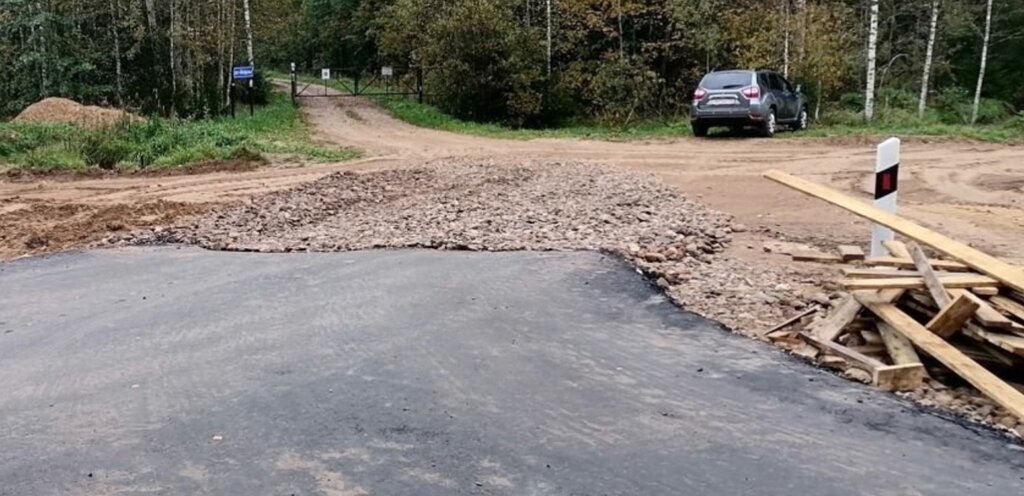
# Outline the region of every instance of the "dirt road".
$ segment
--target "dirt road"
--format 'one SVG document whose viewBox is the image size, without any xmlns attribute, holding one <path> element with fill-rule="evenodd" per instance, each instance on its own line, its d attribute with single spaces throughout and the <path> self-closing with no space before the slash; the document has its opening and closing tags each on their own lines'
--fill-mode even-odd
<svg viewBox="0 0 1024 496">
<path fill-rule="evenodd" d="M 364 170 L 407 165 L 449 156 L 512 157 L 551 160 L 584 160 L 651 172 L 710 206 L 735 215 L 740 223 L 781 232 L 792 239 L 829 244 L 839 241 L 863 243 L 868 234 L 866 224 L 849 215 L 761 179 L 760 172 L 775 167 L 841 189 L 866 195 L 872 184 L 873 142 L 866 139 L 794 139 L 784 135 L 774 140 L 733 138 L 663 140 L 634 142 L 546 139 L 516 141 L 475 137 L 419 128 L 396 120 L 374 104 L 358 99 L 311 99 L 303 104 L 318 141 L 362 148 L 369 158 L 347 163 L 296 168 L 274 167 L 243 173 L 219 173 L 174 177 L 123 178 L 74 181 L 0 181 L 0 227 L 13 222 L 10 215 L 55 204 L 118 205 L 160 201 L 207 204 L 235 201 L 257 193 L 287 188 L 339 170 Z M 904 215 L 1009 259 L 1022 263 L 1024 256 L 1016 249 L 1024 240 L 1024 176 L 1019 172 L 1024 159 L 1024 147 L 993 145 L 954 141 L 913 139 L 903 147 L 901 200 Z M 0 244 L 0 260 L 31 251 L 10 244 L 24 241 L 15 239 Z"/>
</svg>

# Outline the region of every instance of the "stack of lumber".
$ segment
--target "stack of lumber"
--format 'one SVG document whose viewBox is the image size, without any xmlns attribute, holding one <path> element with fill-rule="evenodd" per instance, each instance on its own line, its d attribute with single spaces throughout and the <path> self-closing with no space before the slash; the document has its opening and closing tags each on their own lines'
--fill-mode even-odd
<svg viewBox="0 0 1024 496">
<path fill-rule="evenodd" d="M 886 242 L 887 256 L 869 257 L 858 247 L 841 246 L 836 253 L 810 252 L 792 253 L 793 260 L 837 263 L 839 283 L 846 294 L 827 315 L 795 333 L 827 356 L 838 357 L 870 374 L 873 383 L 888 390 L 913 390 L 928 376 L 952 372 L 1024 422 L 1024 394 L 1009 380 L 1024 372 L 1024 271 L 955 240 L 827 188 L 780 172 L 770 171 L 766 177 L 889 227 L 909 240 Z M 921 245 L 926 245 L 938 255 L 928 257 Z"/>
</svg>

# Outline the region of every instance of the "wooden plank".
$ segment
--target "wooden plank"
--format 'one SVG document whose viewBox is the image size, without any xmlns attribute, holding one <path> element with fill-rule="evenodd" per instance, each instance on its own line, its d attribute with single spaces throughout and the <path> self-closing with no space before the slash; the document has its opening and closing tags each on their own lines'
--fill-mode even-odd
<svg viewBox="0 0 1024 496">
<path fill-rule="evenodd" d="M 1009 385 L 968 357 L 952 345 L 922 326 L 892 304 L 878 303 L 866 303 L 865 306 L 909 340 L 918 348 L 935 358 L 1003 407 L 1024 421 L 1024 394 Z"/>
<path fill-rule="evenodd" d="M 997 309 L 1005 313 L 1018 319 L 1024 320 L 1024 305 L 1023 305 L 1012 299 L 1001 296 L 995 296 L 988 301 Z"/>
<path fill-rule="evenodd" d="M 921 363 L 920 357 L 909 340 L 886 323 L 879 321 L 877 326 L 886 348 L 894 364 L 912 364 Z"/>
<path fill-rule="evenodd" d="M 989 344 L 1011 353 L 1024 356 L 1024 336 L 1019 336 L 996 333 L 992 332 L 985 328 L 972 322 L 968 322 L 962 329 L 963 334 L 977 341 Z M 908 298 L 903 304 L 907 307 L 923 315 L 931 317 L 938 313 L 929 306 L 933 303 L 930 298 L 924 296 L 920 297 Z M 874 301 L 869 297 L 865 296 L 858 292 L 858 301 Z"/>
<path fill-rule="evenodd" d="M 835 255 L 812 251 L 794 251 L 791 255 L 792 261 L 805 262 L 832 263 L 837 263 L 842 262 L 842 257 Z"/>
<path fill-rule="evenodd" d="M 895 240 L 891 240 L 889 241 L 884 241 L 883 246 L 891 253 L 893 257 L 908 259 L 910 259 L 911 255 L 909 250 L 903 242 Z"/>
<path fill-rule="evenodd" d="M 806 317 L 818 312 L 819 308 L 817 305 L 812 305 L 809 309 L 789 319 L 762 333 L 762 336 L 766 336 L 773 333 L 786 328 L 798 322 L 805 317 Z"/>
<path fill-rule="evenodd" d="M 857 261 L 861 261 L 865 259 L 866 255 L 862 248 L 852 245 L 841 245 L 837 247 L 837 249 L 843 262 Z"/>
<path fill-rule="evenodd" d="M 999 288 L 973 288 L 972 291 L 975 295 L 988 297 L 995 296 L 999 295 Z"/>
<path fill-rule="evenodd" d="M 853 322 L 863 307 L 852 295 L 848 295 L 841 303 L 836 306 L 826 319 L 819 321 L 808 329 L 815 337 L 821 340 L 830 342 L 835 340 L 849 324 Z"/>
<path fill-rule="evenodd" d="M 904 277 L 902 278 L 865 279 L 841 279 L 837 282 L 843 287 L 853 290 L 880 289 L 922 289 L 926 287 L 925 279 L 918 277 Z M 1001 282 L 988 276 L 976 275 L 957 275 L 937 277 L 943 287 L 952 288 L 997 287 Z"/>
<path fill-rule="evenodd" d="M 921 277 L 921 273 L 915 270 L 903 270 L 895 268 L 864 268 L 844 267 L 839 270 L 844 276 L 862 278 L 882 278 L 905 277 Z M 937 271 L 936 274 L 942 276 L 959 275 L 954 272 Z"/>
<path fill-rule="evenodd" d="M 953 300 L 947 292 L 939 278 L 932 268 L 926 255 L 917 243 L 912 242 L 908 246 L 917 269 L 920 273 L 930 294 L 940 309 L 944 309 L 949 308 Z M 944 334 L 943 337 L 949 337 Z"/>
<path fill-rule="evenodd" d="M 767 178 L 826 201 L 871 221 L 885 226 L 900 234 L 931 247 L 948 256 L 1000 281 L 1004 284 L 1019 291 L 1024 291 L 1024 270 L 971 247 L 963 243 L 926 228 L 899 216 L 874 207 L 866 203 L 831 189 L 780 171 L 770 171 L 764 174 Z"/>
<path fill-rule="evenodd" d="M 812 334 L 804 332 L 800 335 L 809 343 L 823 351 L 829 352 L 847 359 L 855 365 L 873 374 L 875 370 L 886 366 L 887 365 L 875 358 L 867 356 L 852 349 L 835 342 L 822 340 Z"/>
<path fill-rule="evenodd" d="M 968 297 L 962 295 L 945 306 L 924 326 L 941 337 L 948 339 L 961 329 L 974 315 L 980 306 Z"/>
<path fill-rule="evenodd" d="M 889 391 L 908 391 L 913 390 L 920 386 L 926 376 L 926 371 L 923 364 L 918 363 L 916 364 L 901 364 L 881 367 L 873 371 L 873 384 L 882 389 Z"/>
<path fill-rule="evenodd" d="M 864 261 L 865 264 L 872 266 L 884 266 L 908 269 L 914 269 L 915 265 L 912 258 L 880 257 L 867 257 Z M 944 260 L 930 259 L 929 262 L 932 267 L 936 269 L 954 272 L 960 272 L 971 271 L 970 267 L 959 262 L 949 261 Z"/>
<path fill-rule="evenodd" d="M 1013 322 L 1004 316 L 983 300 L 970 291 L 963 289 L 949 289 L 948 291 L 952 297 L 956 298 L 962 296 L 968 297 L 979 306 L 977 311 L 975 317 L 982 325 L 993 328 L 1008 329 L 1013 326 Z M 976 290 L 981 288 L 973 288 Z"/>
</svg>

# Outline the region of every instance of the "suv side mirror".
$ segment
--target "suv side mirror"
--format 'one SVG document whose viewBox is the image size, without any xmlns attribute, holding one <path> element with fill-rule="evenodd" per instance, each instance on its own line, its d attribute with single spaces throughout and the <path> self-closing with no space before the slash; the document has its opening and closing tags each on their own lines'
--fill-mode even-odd
<svg viewBox="0 0 1024 496">
<path fill-rule="evenodd" d="M 795 87 L 795 92 L 799 94 L 800 93 L 802 93 L 802 85 L 798 84 Z"/>
</svg>

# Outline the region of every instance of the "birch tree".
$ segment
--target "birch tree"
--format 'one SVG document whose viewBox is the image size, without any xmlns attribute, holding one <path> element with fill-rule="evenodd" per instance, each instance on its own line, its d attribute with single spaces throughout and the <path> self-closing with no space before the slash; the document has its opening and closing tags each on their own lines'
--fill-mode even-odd
<svg viewBox="0 0 1024 496">
<path fill-rule="evenodd" d="M 988 0 L 987 2 L 984 33 L 983 38 L 982 51 L 980 61 L 980 66 L 972 109 L 971 125 L 976 124 L 978 117 L 982 90 L 987 63 L 989 45 L 991 30 L 991 25 L 993 4 L 993 0 Z"/>
<path fill-rule="evenodd" d="M 933 0 L 932 3 L 930 25 L 925 58 L 922 72 L 921 87 L 918 108 L 918 114 L 919 118 L 923 118 L 926 110 L 930 76 L 932 68 L 934 49 L 937 33 L 937 29 L 940 6 L 940 0 Z"/>
<path fill-rule="evenodd" d="M 246 35 L 248 62 L 251 66 L 255 65 L 252 24 L 251 19 L 250 0 L 243 0 L 244 18 L 246 33 Z"/>
<path fill-rule="evenodd" d="M 870 0 L 869 28 L 866 60 L 867 58 L 866 80 L 864 106 L 864 112 L 865 120 L 872 121 L 874 114 L 874 110 L 876 67 L 876 63 L 878 36 L 879 0 Z"/>
</svg>

